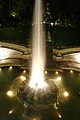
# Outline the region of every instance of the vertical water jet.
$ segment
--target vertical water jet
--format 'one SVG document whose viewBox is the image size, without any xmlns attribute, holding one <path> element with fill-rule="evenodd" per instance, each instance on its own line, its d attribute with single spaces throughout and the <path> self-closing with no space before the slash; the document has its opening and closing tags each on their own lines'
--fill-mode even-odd
<svg viewBox="0 0 80 120">
<path fill-rule="evenodd" d="M 40 88 L 45 87 L 46 83 L 45 85 L 44 79 L 44 75 L 45 61 L 45 40 L 43 34 L 43 28 L 44 30 L 43 25 L 43 17 L 42 15 L 43 11 L 42 13 L 43 7 L 42 9 L 43 3 L 42 5 L 42 0 L 35 0 L 34 16 L 33 24 L 33 28 L 32 43 L 32 63 L 31 80 L 29 85 L 31 86 L 29 87 L 33 87 L 32 88 L 37 86 L 38 87 Z"/>
<path fill-rule="evenodd" d="M 45 67 L 45 41 L 43 34 L 43 29 L 42 12 L 43 14 L 42 9 L 42 4 L 41 0 L 35 0 L 35 6 L 34 15 L 33 34 L 32 38 L 33 36 L 32 44 L 33 42 L 32 47 L 32 61 L 31 76 L 31 80 L 30 78 L 29 83 L 26 81 L 25 81 L 20 85 L 18 86 L 17 93 L 18 98 L 20 102 L 22 102 L 25 107 L 37 110 L 41 110 L 42 108 L 42 110 L 48 108 L 50 106 L 54 106 L 54 105 L 56 106 L 58 99 L 58 89 L 56 85 L 53 81 L 49 81 L 48 79 L 45 83 L 44 71 Z"/>
</svg>

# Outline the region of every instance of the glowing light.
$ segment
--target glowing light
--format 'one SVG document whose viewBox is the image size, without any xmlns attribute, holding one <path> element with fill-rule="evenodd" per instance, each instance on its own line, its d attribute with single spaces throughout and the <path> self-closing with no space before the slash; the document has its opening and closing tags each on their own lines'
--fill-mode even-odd
<svg viewBox="0 0 80 120">
<path fill-rule="evenodd" d="M 26 73 L 26 70 L 24 70 L 23 73 Z"/>
<path fill-rule="evenodd" d="M 73 70 L 70 70 L 70 73 L 73 73 Z"/>
<path fill-rule="evenodd" d="M 54 73 L 58 74 L 60 72 L 57 71 Z"/>
<path fill-rule="evenodd" d="M 55 24 L 51 22 L 51 26 L 53 26 Z"/>
<path fill-rule="evenodd" d="M 11 71 L 12 67 L 12 66 L 10 66 L 9 68 Z"/>
<path fill-rule="evenodd" d="M 45 58 L 45 40 L 43 34 L 43 29 L 42 20 L 43 22 L 42 13 L 42 1 L 40 0 L 36 0 L 35 2 L 34 21 L 32 22 L 34 22 L 33 26 L 34 24 L 33 29 L 33 40 L 32 55 L 32 67 L 31 71 L 32 69 L 31 73 L 32 71 L 31 75 L 31 79 L 29 85 L 31 88 L 37 88 L 35 87 L 39 88 L 43 88 L 47 86 L 47 83 L 43 80 L 45 80 L 44 78 L 44 74 Z"/>
<path fill-rule="evenodd" d="M 62 70 L 59 71 L 62 72 Z"/>
<path fill-rule="evenodd" d="M 41 80 L 41 82 L 37 82 L 36 80 L 35 85 L 33 80 L 30 81 L 29 85 L 30 87 L 35 89 L 36 87 L 36 89 L 39 88 L 43 88 L 47 87 L 47 83 L 42 80 L 41 79 L 37 79 L 40 81 Z"/>
<path fill-rule="evenodd" d="M 39 88 L 42 88 L 47 87 L 47 84 L 44 80 L 44 78 L 41 70 L 38 66 L 38 68 L 35 67 L 33 73 L 32 79 L 30 81 L 29 86 L 32 88 L 37 88 L 35 87 Z M 41 74 L 40 75 L 40 73 L 41 73 Z M 37 85 L 37 86 L 36 87 L 36 85 Z"/>
<path fill-rule="evenodd" d="M 58 76 L 56 80 L 58 81 L 61 81 L 62 78 L 59 76 L 59 78 Z"/>
<path fill-rule="evenodd" d="M 45 71 L 45 75 L 46 74 L 49 72 Z"/>
<path fill-rule="evenodd" d="M 58 113 L 58 117 L 61 118 L 62 118 L 61 114 Z"/>
<path fill-rule="evenodd" d="M 70 94 L 66 91 L 63 93 L 64 97 L 68 97 L 69 95 Z"/>
<path fill-rule="evenodd" d="M 47 23 L 45 21 L 42 23 Z"/>
<path fill-rule="evenodd" d="M 24 76 L 20 76 L 20 79 L 23 81 L 27 80 L 26 79 L 26 77 Z"/>
<path fill-rule="evenodd" d="M 10 109 L 9 114 L 12 114 L 13 112 L 13 110 L 11 110 Z"/>
<path fill-rule="evenodd" d="M 9 97 L 13 97 L 14 95 L 13 91 L 8 91 L 7 94 Z"/>
</svg>

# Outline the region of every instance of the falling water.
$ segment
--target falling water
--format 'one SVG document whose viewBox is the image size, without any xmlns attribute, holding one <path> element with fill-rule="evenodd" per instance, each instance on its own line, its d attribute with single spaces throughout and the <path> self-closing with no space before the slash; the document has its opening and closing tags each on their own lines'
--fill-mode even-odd
<svg viewBox="0 0 80 120">
<path fill-rule="evenodd" d="M 42 19 L 42 0 L 35 0 L 35 6 L 34 13 L 33 28 L 33 34 L 32 38 L 33 36 L 32 43 L 32 68 L 30 85 L 32 87 L 36 87 L 36 85 L 40 88 L 44 87 L 45 85 L 44 79 L 44 75 L 45 59 L 45 39 L 42 37 L 44 37 L 43 32 L 43 27 L 42 22 L 43 24 Z"/>
</svg>

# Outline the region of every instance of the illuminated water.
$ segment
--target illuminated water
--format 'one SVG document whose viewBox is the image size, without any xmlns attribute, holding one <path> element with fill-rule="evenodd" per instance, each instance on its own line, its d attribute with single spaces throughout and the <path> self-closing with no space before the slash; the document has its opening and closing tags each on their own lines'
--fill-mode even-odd
<svg viewBox="0 0 80 120">
<path fill-rule="evenodd" d="M 42 12 L 43 14 L 42 9 L 42 1 L 40 0 L 35 0 L 34 16 L 33 25 L 33 33 L 32 37 L 33 35 L 32 44 L 32 67 L 31 71 L 32 70 L 30 85 L 31 87 L 35 87 L 36 85 L 37 84 L 39 88 L 41 88 L 45 86 L 44 78 L 44 74 L 45 60 L 45 40 L 43 35 L 43 31 L 42 18 Z"/>
</svg>

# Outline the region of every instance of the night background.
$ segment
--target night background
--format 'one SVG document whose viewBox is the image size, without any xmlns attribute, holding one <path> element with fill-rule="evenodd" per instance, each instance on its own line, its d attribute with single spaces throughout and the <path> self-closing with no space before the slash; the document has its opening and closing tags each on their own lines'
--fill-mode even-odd
<svg viewBox="0 0 80 120">
<path fill-rule="evenodd" d="M 0 68 L 0 120 L 60 120 L 58 119 L 65 120 L 79 120 L 80 118 L 80 71 L 75 71 L 65 70 L 67 69 L 60 71 L 60 69 L 58 74 L 56 74 L 56 70 L 48 69 L 47 68 L 47 72 L 46 77 L 52 79 L 57 78 L 55 77 L 61 76 L 62 80 L 62 85 L 64 86 L 60 86 L 61 91 L 65 88 L 69 93 L 69 94 L 68 98 L 61 96 L 60 101 L 59 109 L 55 111 L 55 109 L 50 107 L 50 108 L 44 111 L 27 111 L 25 112 L 23 105 L 19 103 L 16 96 L 12 97 L 7 96 L 7 92 L 15 82 L 15 81 L 19 76 L 24 75 L 23 70 L 21 67 L 15 66 L 10 71 L 9 66 L 4 66 Z M 52 48 L 56 49 L 61 50 L 64 48 L 72 48 L 79 47 L 80 45 L 80 0 L 43 0 L 43 24 L 45 27 L 46 38 L 47 48 L 49 47 L 48 51 L 46 52 L 50 52 L 50 47 L 52 51 Z M 0 42 L 8 42 L 20 45 L 27 47 L 31 45 L 31 34 L 33 25 L 33 21 L 34 1 L 36 0 L 0 0 Z M 29 76 L 29 69 L 26 71 Z M 54 64 L 53 66 L 59 66 Z M 49 32 L 49 37 L 48 35 Z M 0 61 L 1 63 L 1 58 Z M 50 53 L 49 54 L 50 57 Z"/>
<path fill-rule="evenodd" d="M 43 11 L 43 16 L 47 30 L 48 31 L 50 31 L 51 36 L 51 40 L 54 44 L 55 47 L 60 46 L 58 47 L 65 46 L 78 46 L 80 42 L 79 35 L 80 37 L 80 12 L 79 5 L 80 7 L 80 2 L 79 0 L 73 1 L 75 0 L 53 0 L 47 1 L 49 0 L 43 0 L 44 4 Z M 32 26 L 33 16 L 34 4 L 34 0 L 6 0 L 0 0 L 0 40 L 9 41 L 9 40 L 12 42 L 25 45 L 26 44 L 30 44 Z M 76 41 L 76 45 L 75 43 Z"/>
</svg>

